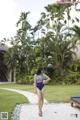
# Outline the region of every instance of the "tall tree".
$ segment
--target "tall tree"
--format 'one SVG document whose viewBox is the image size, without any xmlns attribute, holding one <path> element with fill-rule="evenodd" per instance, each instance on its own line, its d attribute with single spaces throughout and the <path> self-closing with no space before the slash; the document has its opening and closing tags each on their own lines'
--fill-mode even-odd
<svg viewBox="0 0 80 120">
<path fill-rule="evenodd" d="M 55 70 L 56 69 L 60 75 L 65 75 L 66 71 L 68 70 L 69 66 L 71 63 L 73 59 L 72 56 L 74 53 L 72 49 L 73 49 L 73 45 L 72 40 L 66 32 L 65 15 L 64 17 L 66 10 L 71 6 L 66 5 L 62 6 L 64 5 L 47 5 L 49 6 L 45 7 L 46 9 L 46 13 L 42 13 L 42 15 L 40 21 L 38 22 L 40 27 L 41 26 L 43 26 L 38 28 L 42 29 L 44 25 L 45 29 L 45 30 L 46 31 L 46 29 L 48 29 L 45 33 L 45 36 L 43 36 L 39 39 L 37 40 L 38 44 L 38 50 L 39 54 L 38 55 L 43 59 L 44 63 L 42 61 L 42 65 L 45 64 L 43 65 L 47 64 L 46 65 L 50 63 L 50 61 L 53 66 Z M 48 58 L 48 56 L 51 56 L 51 62 Z M 69 18 L 69 15 L 68 16 Z M 69 59 L 70 58 L 72 59 Z"/>
</svg>

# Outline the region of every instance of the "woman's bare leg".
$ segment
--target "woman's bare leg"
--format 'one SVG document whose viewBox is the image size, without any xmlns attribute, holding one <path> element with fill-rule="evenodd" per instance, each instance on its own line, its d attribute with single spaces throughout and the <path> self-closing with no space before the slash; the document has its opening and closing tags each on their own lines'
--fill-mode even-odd
<svg viewBox="0 0 80 120">
<path fill-rule="evenodd" d="M 43 101 L 43 97 L 41 96 L 43 96 L 41 91 L 39 90 L 37 90 L 38 98 L 38 106 L 39 112 L 41 115 L 42 117 L 42 113 Z"/>
<path fill-rule="evenodd" d="M 41 109 L 43 107 L 44 101 L 44 95 L 42 91 L 41 96 Z"/>
<path fill-rule="evenodd" d="M 41 91 L 41 109 L 43 107 L 44 101 L 44 92 L 45 88 L 44 87 Z"/>
</svg>

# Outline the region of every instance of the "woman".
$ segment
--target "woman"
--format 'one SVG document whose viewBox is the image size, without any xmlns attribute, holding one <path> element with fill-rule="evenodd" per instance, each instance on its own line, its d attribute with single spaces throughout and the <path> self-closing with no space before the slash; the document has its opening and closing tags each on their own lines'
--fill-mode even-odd
<svg viewBox="0 0 80 120">
<path fill-rule="evenodd" d="M 39 116 L 42 116 L 42 109 L 44 101 L 43 91 L 44 89 L 45 84 L 51 79 L 45 74 L 44 75 L 43 68 L 39 68 L 34 76 L 34 86 L 38 96 L 38 106 L 39 112 Z"/>
</svg>

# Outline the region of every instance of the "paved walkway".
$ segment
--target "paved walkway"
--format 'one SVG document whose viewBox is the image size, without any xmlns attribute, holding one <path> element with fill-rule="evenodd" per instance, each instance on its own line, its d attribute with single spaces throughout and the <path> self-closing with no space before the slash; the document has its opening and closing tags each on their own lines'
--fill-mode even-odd
<svg viewBox="0 0 80 120">
<path fill-rule="evenodd" d="M 38 110 L 37 105 L 23 105 L 21 109 L 20 118 L 20 120 L 80 120 L 80 111 L 71 107 L 70 104 L 47 104 L 43 106 L 43 117 L 39 117 L 38 114 Z"/>
<path fill-rule="evenodd" d="M 22 90 L 13 89 L 3 88 L 2 89 L 16 92 L 25 96 L 29 100 L 30 104 L 25 104 L 21 106 L 21 109 L 19 117 L 20 119 L 18 120 L 80 120 L 80 110 L 76 109 L 71 107 L 70 104 L 64 104 L 66 103 L 58 104 L 49 104 L 48 103 L 46 100 L 45 101 L 46 104 L 44 104 L 43 109 L 43 117 L 39 117 L 38 114 L 38 108 L 36 102 L 37 104 L 37 96 L 34 94 L 33 93 Z"/>
</svg>

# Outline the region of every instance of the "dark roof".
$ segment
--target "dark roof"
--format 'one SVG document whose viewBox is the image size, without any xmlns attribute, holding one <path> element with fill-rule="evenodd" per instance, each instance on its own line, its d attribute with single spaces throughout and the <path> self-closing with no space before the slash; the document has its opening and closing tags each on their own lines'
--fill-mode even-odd
<svg viewBox="0 0 80 120">
<path fill-rule="evenodd" d="M 0 43 L 0 51 L 7 51 L 8 50 L 8 46 L 6 44 L 2 43 Z"/>
<path fill-rule="evenodd" d="M 2 55 L 8 50 L 8 46 L 5 44 L 1 42 L 0 43 L 0 54 L 2 54 Z"/>
</svg>

